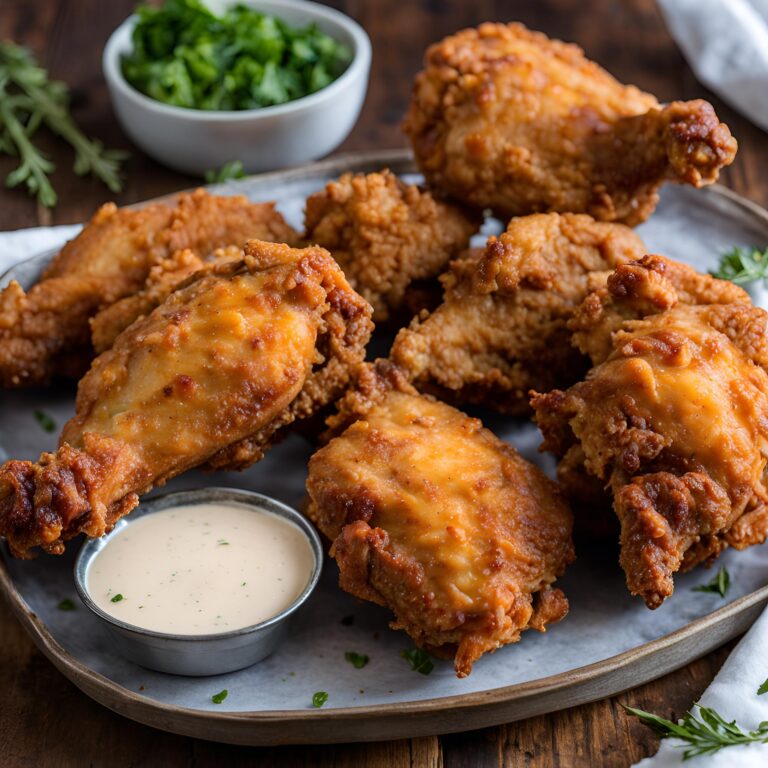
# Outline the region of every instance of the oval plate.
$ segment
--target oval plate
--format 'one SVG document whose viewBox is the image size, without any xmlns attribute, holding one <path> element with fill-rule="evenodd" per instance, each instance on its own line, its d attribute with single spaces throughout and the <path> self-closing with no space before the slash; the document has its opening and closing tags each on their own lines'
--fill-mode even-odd
<svg viewBox="0 0 768 768">
<path fill-rule="evenodd" d="M 702 569 L 677 578 L 675 595 L 653 613 L 627 594 L 614 550 L 603 543 L 600 550 L 581 546 L 579 559 L 560 582 L 572 605 L 569 617 L 544 635 L 526 632 L 521 642 L 480 660 L 469 678 L 457 681 L 449 664 L 438 661 L 429 677 L 412 672 L 399 653 L 410 645 L 404 634 L 387 630 L 388 612 L 356 601 L 336 588 L 335 566 L 329 563 L 317 591 L 296 619 L 289 641 L 275 656 L 247 670 L 213 678 L 181 678 L 150 672 L 119 658 L 83 607 L 67 612 L 56 610 L 61 598 L 75 598 L 71 572 L 76 546 L 70 545 L 67 555 L 22 562 L 11 559 L 3 549 L 0 559 L 0 589 L 41 651 L 86 694 L 120 714 L 154 727 L 194 737 L 250 745 L 344 742 L 389 739 L 459 731 L 508 722 L 606 697 L 674 670 L 745 631 L 768 601 L 768 563 L 764 546 L 722 556 L 734 582 L 726 600 L 689 589 L 712 576 Z M 762 245 L 768 242 L 768 212 L 719 186 L 699 190 L 666 186 L 657 213 L 639 229 L 651 251 L 662 252 L 706 270 L 716 266 L 720 253 L 734 245 Z M 415 170 L 408 152 L 398 150 L 340 156 L 301 168 L 256 176 L 212 188 L 219 193 L 244 193 L 256 200 L 274 200 L 291 224 L 300 226 L 304 198 L 344 171 L 371 171 L 386 166 L 406 176 Z M 214 484 L 255 489 L 295 506 L 301 503 L 310 445 L 294 435 L 271 451 L 264 460 L 244 473 L 207 476 L 193 471 L 169 483 L 169 490 Z M 55 436 L 44 433 L 34 420 L 34 410 L 43 409 L 60 424 L 72 414 L 74 389 L 4 393 L 0 403 L 0 453 L 28 459 L 55 447 Z M 538 431 L 529 423 L 483 414 L 487 424 L 528 458 L 551 470 L 549 459 L 537 454 Z M 27 286 L 35 281 L 52 254 L 42 254 L 8 271 L 0 285 L 13 278 Z M 346 650 L 369 655 L 369 665 L 357 671 L 343 659 Z M 311 708 L 311 695 L 320 689 L 330 694 L 324 709 Z M 226 687 L 230 694 L 222 705 L 214 705 L 209 697 Z M 490 221 L 483 233 L 498 229 L 499 223 Z"/>
</svg>

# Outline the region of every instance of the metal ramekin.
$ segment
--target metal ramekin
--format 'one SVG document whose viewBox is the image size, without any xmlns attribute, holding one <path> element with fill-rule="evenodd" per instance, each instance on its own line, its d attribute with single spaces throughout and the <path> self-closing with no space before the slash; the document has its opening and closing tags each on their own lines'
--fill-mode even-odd
<svg viewBox="0 0 768 768">
<path fill-rule="evenodd" d="M 82 601 L 101 621 L 112 636 L 117 650 L 128 659 L 142 666 L 167 673 L 190 676 L 216 675 L 241 669 L 260 661 L 278 648 L 286 634 L 290 618 L 308 598 L 318 582 L 322 567 L 323 553 L 320 539 L 313 527 L 299 512 L 272 498 L 250 491 L 221 488 L 209 488 L 170 493 L 144 501 L 130 516 L 118 522 L 112 533 L 101 538 L 87 541 L 80 550 L 74 569 L 75 586 Z M 216 634 L 188 635 L 157 632 L 126 623 L 104 612 L 92 600 L 87 589 L 87 574 L 90 563 L 113 535 L 139 517 L 179 505 L 191 505 L 211 502 L 232 503 L 282 517 L 299 527 L 306 535 L 316 561 L 307 585 L 290 606 L 272 618 L 251 626 Z"/>
</svg>

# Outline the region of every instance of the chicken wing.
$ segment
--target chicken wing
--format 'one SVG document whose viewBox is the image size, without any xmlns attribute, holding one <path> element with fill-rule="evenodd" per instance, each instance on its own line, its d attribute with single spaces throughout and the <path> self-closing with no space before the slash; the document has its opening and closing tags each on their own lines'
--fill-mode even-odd
<svg viewBox="0 0 768 768">
<path fill-rule="evenodd" d="M 607 279 L 606 284 L 589 294 L 567 325 L 573 333 L 573 343 L 597 365 L 609 357 L 613 350 L 613 333 L 620 330 L 625 322 L 661 312 L 679 303 L 692 305 L 707 304 L 751 303 L 748 294 L 730 281 L 720 280 L 698 272 L 690 266 L 659 255 L 648 255 L 637 261 L 619 266 Z M 576 513 L 577 527 L 594 539 L 617 533 L 615 516 L 611 512 L 611 497 L 602 480 L 586 472 L 584 452 L 578 443 L 569 448 L 558 464 L 557 479 Z M 755 348 L 756 363 L 766 366 Z"/>
<path fill-rule="evenodd" d="M 329 252 L 315 247 L 297 251 L 287 246 L 252 240 L 247 244 L 244 261 L 226 263 L 190 279 L 155 310 L 117 338 L 112 348 L 97 358 L 79 385 L 75 417 L 65 425 L 57 452 L 42 454 L 38 463 L 11 460 L 0 468 L 0 531 L 16 556 L 24 557 L 36 545 L 51 553 L 62 553 L 65 541 L 81 532 L 99 537 L 138 503 L 138 495 L 199 464 L 243 466 L 259 459 L 284 427 L 310 414 L 339 396 L 352 366 L 364 359 L 364 347 L 372 329 L 370 306 L 351 289 Z"/>
<path fill-rule="evenodd" d="M 566 614 L 569 606 L 563 593 L 551 585 L 573 559 L 570 511 L 551 481 L 475 420 L 443 403 L 417 393 L 391 363 L 380 361 L 359 370 L 357 386 L 344 397 L 338 414 L 331 422 L 334 431 L 345 430 L 312 457 L 307 485 L 310 496 L 308 515 L 332 542 L 331 553 L 340 568 L 340 587 L 354 595 L 392 609 L 396 617 L 391 627 L 405 630 L 419 646 L 454 660 L 457 675 L 464 678 L 481 655 L 518 640 L 522 631 L 531 627 L 540 631 Z"/>
<path fill-rule="evenodd" d="M 179 250 L 189 248 L 204 257 L 217 248 L 232 244 L 242 245 L 249 238 L 294 243 L 297 236 L 270 203 L 252 204 L 243 196 L 219 197 L 198 191 L 180 196 L 174 206 L 157 204 L 139 210 L 119 209 L 112 203 L 103 206 L 79 235 L 67 244 L 53 260 L 40 281 L 26 294 L 18 283 L 12 281 L 0 294 L 0 387 L 13 388 L 44 384 L 55 374 L 80 375 L 93 357 L 88 319 L 100 309 L 141 289 L 152 266 Z"/>
<path fill-rule="evenodd" d="M 194 251 L 186 249 L 174 253 L 151 268 L 142 289 L 108 306 L 90 319 L 92 344 L 96 354 L 100 354 L 110 348 L 119 334 L 138 319 L 146 315 L 165 300 L 176 288 L 192 275 L 203 269 L 212 269 L 217 265 L 230 261 L 238 261 L 243 259 L 243 250 L 240 246 L 231 245 L 215 250 L 206 261 Z"/>
<path fill-rule="evenodd" d="M 587 370 L 588 362 L 572 345 L 567 321 L 597 279 L 618 264 L 641 257 L 646 246 L 634 232 L 622 225 L 597 222 L 587 215 L 563 214 L 540 214 L 512 219 L 506 232 L 498 238 L 490 238 L 484 251 L 452 263 L 450 271 L 442 277 L 445 294 L 443 303 L 431 314 L 424 313 L 399 333 L 392 348 L 391 359 L 406 372 L 417 388 L 458 403 L 480 403 L 511 415 L 529 414 L 528 393 L 530 389 L 544 390 L 573 383 Z"/>
<path fill-rule="evenodd" d="M 658 255 L 646 255 L 636 261 L 618 266 L 608 277 L 604 285 L 591 292 L 577 309 L 568 324 L 573 334 L 573 343 L 596 365 L 605 360 L 613 351 L 612 336 L 627 321 L 659 313 L 680 303 L 690 305 L 709 304 L 752 303 L 746 291 L 730 281 L 718 279 L 699 272 L 689 265 Z"/>
<path fill-rule="evenodd" d="M 427 49 L 424 70 L 417 75 L 404 129 L 410 138 L 419 165 L 433 190 L 478 208 L 492 208 L 501 218 L 546 211 L 589 213 L 597 219 L 635 225 L 645 220 L 656 207 L 659 186 L 667 179 L 699 187 L 717 180 L 719 169 L 732 163 L 738 145 L 709 103 L 700 100 L 659 105 L 654 96 L 621 84 L 585 56 L 579 47 L 553 40 L 519 25 L 486 23 L 475 29 L 462 30 Z"/>
<path fill-rule="evenodd" d="M 420 282 L 435 279 L 454 257 L 468 245 L 469 239 L 478 229 L 481 223 L 479 215 L 466 213 L 454 206 L 435 201 L 430 193 L 412 185 L 407 185 L 386 169 L 380 173 L 344 175 L 307 199 L 305 221 L 307 241 L 326 247 L 340 264 L 352 286 L 372 304 L 376 323 L 400 318 L 410 319 L 422 306 L 414 306 L 421 298 L 413 292 Z"/>
<path fill-rule="evenodd" d="M 640 595 L 652 609 L 673 593 L 673 574 L 713 558 L 729 545 L 740 549 L 763 541 L 768 533 L 768 490 L 764 473 L 768 456 L 768 314 L 746 303 L 716 303 L 720 298 L 739 297 L 739 290 L 703 276 L 697 286 L 683 268 L 652 269 L 653 256 L 645 264 L 619 267 L 604 295 L 605 313 L 596 313 L 596 337 L 604 334 L 606 314 L 630 316 L 656 309 L 658 313 L 611 323 L 610 352 L 605 356 L 602 339 L 595 347 L 599 363 L 585 379 L 564 391 L 557 390 L 532 398 L 536 419 L 545 437 L 543 447 L 564 458 L 566 479 L 580 476 L 581 467 L 609 489 L 621 528 L 621 562 L 631 594 Z M 681 296 L 703 302 L 692 306 L 677 298 L 674 281 L 682 283 Z M 589 338 L 584 317 L 580 318 L 582 339 Z"/>
</svg>

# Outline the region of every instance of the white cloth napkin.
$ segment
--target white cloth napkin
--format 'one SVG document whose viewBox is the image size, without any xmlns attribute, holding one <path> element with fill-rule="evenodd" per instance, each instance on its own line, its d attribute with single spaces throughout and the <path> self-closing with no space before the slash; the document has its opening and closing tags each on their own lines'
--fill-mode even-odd
<svg viewBox="0 0 768 768">
<path fill-rule="evenodd" d="M 768 694 L 758 698 L 755 691 L 768 676 L 768 611 L 766 611 L 734 650 L 713 682 L 702 697 L 701 704 L 714 708 L 728 720 L 735 719 L 744 730 L 752 730 L 761 722 L 768 719 Z M 30 229 L 0 233 L 0 274 L 14 264 L 44 250 L 56 248 L 75 235 L 80 229 L 80 225 Z M 736 765 L 742 768 L 764 768 L 768 763 L 768 745 L 747 745 L 727 748 L 713 755 L 699 758 L 694 762 L 687 762 L 686 766 L 708 768 L 731 768 Z M 644 768 L 664 768 L 681 765 L 683 750 L 677 746 L 680 742 L 668 739 L 663 741 L 657 755 L 637 763 Z M 658 712 L 663 716 L 668 713 Z"/>
<path fill-rule="evenodd" d="M 60 247 L 65 242 L 75 236 L 81 230 L 81 225 L 66 225 L 62 226 L 33 228 L 6 232 L 0 232 L 0 275 L 15 264 L 38 253 Z"/>
<path fill-rule="evenodd" d="M 727 721 L 735 720 L 744 731 L 755 730 L 761 722 L 768 721 L 768 693 L 758 696 L 756 691 L 768 676 L 768 610 L 766 610 L 734 649 L 713 681 L 702 696 L 699 703 L 715 710 Z M 710 755 L 705 755 L 683 762 L 683 755 L 686 744 L 679 739 L 663 739 L 657 754 L 636 763 L 634 768 L 670 768 L 675 765 L 693 768 L 765 768 L 768 764 L 768 744 L 750 744 L 726 747 Z"/>
<path fill-rule="evenodd" d="M 734 108 L 768 132 L 768 0 L 657 0 L 670 32 L 699 80 Z"/>
</svg>

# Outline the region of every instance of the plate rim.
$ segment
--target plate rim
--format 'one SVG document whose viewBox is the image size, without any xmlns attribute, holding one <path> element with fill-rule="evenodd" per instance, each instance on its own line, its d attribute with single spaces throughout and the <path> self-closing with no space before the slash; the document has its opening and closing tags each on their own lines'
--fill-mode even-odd
<svg viewBox="0 0 768 768">
<path fill-rule="evenodd" d="M 20 594 L 8 570 L 5 551 L 0 558 L 0 589 L 11 609 L 38 648 L 58 670 L 88 696 L 123 716 L 159 729 L 193 737 L 249 745 L 328 743 L 390 739 L 461 731 L 517 720 L 610 696 L 659 677 L 694 660 L 744 631 L 768 601 L 768 584 L 672 632 L 601 661 L 556 674 L 493 689 L 415 701 L 327 709 L 215 712 L 165 703 L 130 690 L 85 665 L 62 647 Z M 348 152 L 316 162 L 207 187 L 217 193 L 238 193 L 245 184 L 279 182 L 358 170 L 377 165 L 401 173 L 418 172 L 409 149 Z M 719 184 L 696 191 L 700 194 L 723 197 L 768 228 L 768 210 Z M 0 273 L 0 285 L 19 265 L 55 251 L 42 251 Z M 175 197 L 183 190 L 130 205 L 136 207 Z M 682 648 L 687 652 L 677 655 L 673 652 Z M 631 679 L 621 677 L 632 672 Z"/>
</svg>

